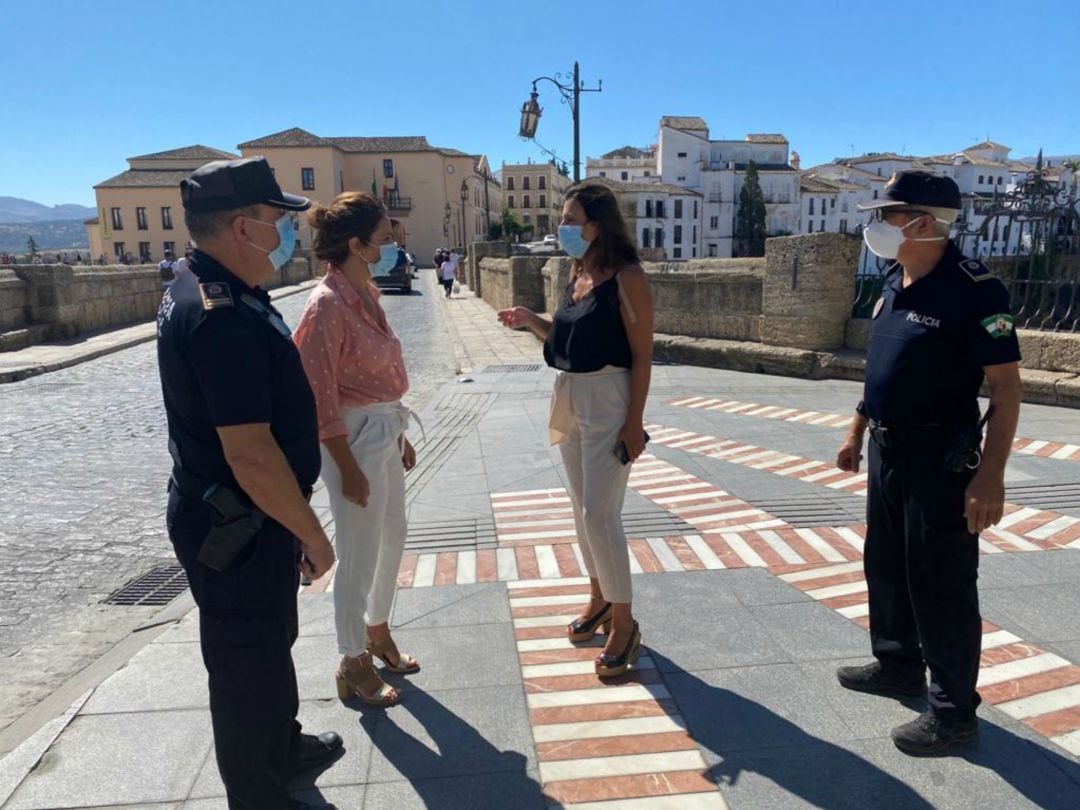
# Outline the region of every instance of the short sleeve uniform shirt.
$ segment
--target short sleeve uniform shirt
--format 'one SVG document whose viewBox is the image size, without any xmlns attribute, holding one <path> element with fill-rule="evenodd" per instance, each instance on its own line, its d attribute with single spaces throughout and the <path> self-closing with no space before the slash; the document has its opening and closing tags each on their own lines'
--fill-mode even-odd
<svg viewBox="0 0 1080 810">
<path fill-rule="evenodd" d="M 173 461 L 188 472 L 223 485 L 236 486 L 216 431 L 220 427 L 267 422 L 302 488 L 312 487 L 319 475 L 320 459 L 315 401 L 296 349 L 266 292 L 246 285 L 209 255 L 197 250 L 190 259 L 189 272 L 181 274 L 165 293 L 158 314 L 158 358 Z M 249 296 L 261 305 L 262 311 L 244 303 L 241 296 Z M 268 314 L 277 318 L 278 327 Z"/>
<path fill-rule="evenodd" d="M 1007 288 L 977 260 L 965 258 L 951 242 L 939 264 L 927 275 L 904 288 L 902 270 L 897 264 L 886 278 L 883 293 L 874 310 L 862 411 L 867 418 L 891 425 L 972 425 L 978 420 L 978 395 L 986 367 L 1021 360 Z"/>
</svg>

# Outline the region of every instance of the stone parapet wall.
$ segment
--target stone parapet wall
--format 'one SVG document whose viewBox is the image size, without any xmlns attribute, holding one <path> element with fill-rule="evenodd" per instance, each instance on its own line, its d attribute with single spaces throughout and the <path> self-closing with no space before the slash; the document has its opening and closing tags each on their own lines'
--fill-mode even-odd
<svg viewBox="0 0 1080 810">
<path fill-rule="evenodd" d="M 154 319 L 166 282 L 156 265 L 115 266 L 26 265 L 0 270 L 0 333 L 29 332 L 35 341 L 70 339 L 81 334 Z M 294 259 L 277 273 L 266 288 L 293 285 L 311 278 L 311 267 L 307 259 Z M 26 340 L 2 342 L 0 347 L 15 348 L 25 345 Z"/>
<path fill-rule="evenodd" d="M 510 272 L 510 258 L 494 258 L 488 257 L 478 261 L 478 277 L 481 298 L 496 310 L 508 308 L 515 305 L 512 301 L 511 295 Z"/>
<path fill-rule="evenodd" d="M 0 332 L 24 328 L 26 324 L 27 304 L 27 284 L 10 268 L 0 268 Z"/>
</svg>

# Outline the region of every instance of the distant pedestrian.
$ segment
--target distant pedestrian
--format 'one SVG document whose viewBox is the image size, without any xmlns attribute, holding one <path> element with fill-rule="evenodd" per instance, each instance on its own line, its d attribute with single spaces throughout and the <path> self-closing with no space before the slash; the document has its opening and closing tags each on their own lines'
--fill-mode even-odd
<svg viewBox="0 0 1080 810">
<path fill-rule="evenodd" d="M 445 297 L 450 300 L 456 278 L 456 267 L 448 255 L 443 261 L 439 268 L 439 279 L 445 291 Z"/>
<path fill-rule="evenodd" d="M 866 537 L 864 563 L 869 602 L 869 626 L 873 663 L 838 668 L 837 676 L 842 687 L 863 692 L 918 696 L 927 694 L 926 670 L 930 669 L 929 710 L 891 731 L 894 745 L 912 755 L 935 754 L 977 738 L 982 627 L 977 589 L 979 534 L 1003 518 L 1005 469 L 1019 415 L 1022 387 L 1019 369 L 1020 351 L 1007 289 L 980 261 L 964 257 L 948 237 L 963 204 L 955 180 L 925 171 L 903 171 L 889 181 L 880 200 L 858 207 L 874 213 L 862 236 L 872 253 L 894 262 L 885 275 L 883 292 L 874 309 L 863 398 L 836 459 L 840 470 L 859 472 L 864 435 L 870 432 Z M 984 377 L 990 388 L 989 409 L 980 420 L 978 396 Z"/>
<path fill-rule="evenodd" d="M 526 326 L 544 340 L 544 358 L 557 372 L 550 413 L 549 439 L 559 446 L 568 479 L 577 535 L 590 581 L 591 599 L 583 614 L 568 626 L 568 636 L 573 642 L 589 641 L 602 626 L 608 628 L 604 650 L 594 663 L 599 677 L 621 676 L 638 658 L 642 634 L 631 612 L 630 552 L 620 517 L 631 465 L 642 454 L 647 440 L 642 421 L 651 378 L 654 315 L 650 290 L 630 234 L 613 193 L 604 186 L 586 183 L 570 188 L 565 199 L 558 241 L 573 260 L 571 280 L 552 320 L 520 306 L 498 312 L 499 321 L 510 327 Z"/>
<path fill-rule="evenodd" d="M 398 650 L 390 634 L 388 622 L 407 533 L 404 472 L 416 466 L 416 453 L 405 434 L 411 412 L 400 402 L 409 387 L 401 346 L 388 321 L 372 277 L 386 275 L 398 260 L 399 250 L 383 203 L 369 193 L 349 192 L 339 195 L 329 207 L 316 205 L 308 216 L 316 258 L 328 263 L 328 272 L 308 300 L 294 336 L 316 398 L 323 460 L 322 475 L 329 495 L 340 562 L 334 586 L 335 619 L 338 648 L 343 657 L 335 677 L 339 699 L 355 697 L 375 706 L 389 706 L 401 700 L 401 691 L 385 683 L 373 668 L 373 656 L 381 659 L 388 671 L 400 674 L 419 671 L 419 662 Z"/>
<path fill-rule="evenodd" d="M 288 328 L 261 286 L 271 280 L 293 253 L 295 238 L 290 211 L 306 210 L 310 201 L 281 191 L 264 157 L 207 163 L 180 184 L 186 226 L 199 245 L 189 269 L 164 293 L 158 315 L 158 357 L 173 465 L 166 517 L 168 533 L 199 608 L 200 644 L 208 675 L 210 708 L 217 763 L 231 810 L 285 810 L 309 806 L 289 797 L 288 783 L 295 775 L 333 760 L 343 743 L 335 733 L 301 734 L 296 675 L 290 650 L 298 635 L 297 598 L 301 570 L 313 579 L 328 573 L 335 557 L 319 520 L 308 502 L 320 468 L 315 401 Z"/>
</svg>

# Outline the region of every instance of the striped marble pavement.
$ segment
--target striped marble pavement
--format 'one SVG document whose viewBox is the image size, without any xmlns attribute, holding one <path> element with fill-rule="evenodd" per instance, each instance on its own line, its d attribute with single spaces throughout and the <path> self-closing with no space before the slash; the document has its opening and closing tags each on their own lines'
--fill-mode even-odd
<svg viewBox="0 0 1080 810">
<path fill-rule="evenodd" d="M 653 423 L 646 426 L 655 444 L 802 481 L 857 495 L 865 495 L 867 490 L 867 472 L 853 473 L 840 470 L 832 463 L 808 459 L 779 451 L 766 449 L 737 440 L 726 439 Z M 1080 548 L 1080 519 L 1050 510 L 1006 504 L 1004 517 L 999 524 L 983 533 L 979 546 L 985 553 L 1048 550 L 1064 547 Z"/>
<path fill-rule="evenodd" d="M 1080 756 L 1080 667 L 988 622 L 984 622 L 981 665 L 978 686 L 983 700 L 1030 727 L 1074 755 Z M 860 562 L 832 566 L 811 568 L 780 574 L 779 578 L 863 627 L 870 626 L 867 587 Z"/>
<path fill-rule="evenodd" d="M 572 810 L 654 810 L 708 810 L 728 807 L 714 782 L 708 777 L 706 763 L 647 649 L 643 648 L 637 665 L 624 676 L 605 682 L 595 676 L 593 661 L 603 644 L 603 635 L 583 644 L 573 644 L 566 638 L 566 625 L 581 613 L 589 598 L 588 578 L 578 577 L 555 582 L 543 579 L 511 583 L 508 590 L 516 640 L 544 795 L 552 805 Z"/>
<path fill-rule="evenodd" d="M 788 422 L 838 428 L 846 428 L 852 423 L 852 414 L 839 414 L 776 406 L 769 406 L 732 400 L 692 396 L 669 400 L 665 404 L 697 410 L 720 412 Z M 1037 457 L 1080 462 L 1080 445 L 1051 441 L 1017 437 L 1013 443 L 1013 452 Z"/>
</svg>

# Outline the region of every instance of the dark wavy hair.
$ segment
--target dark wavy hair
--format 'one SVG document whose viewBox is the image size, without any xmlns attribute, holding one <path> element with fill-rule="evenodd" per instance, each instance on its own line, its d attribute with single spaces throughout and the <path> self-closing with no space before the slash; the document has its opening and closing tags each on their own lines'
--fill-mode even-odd
<svg viewBox="0 0 1080 810">
<path fill-rule="evenodd" d="M 588 221 L 596 223 L 599 234 L 591 243 L 583 259 L 573 261 L 573 276 L 577 277 L 584 269 L 585 262 L 597 268 L 618 270 L 627 265 L 640 263 L 639 256 L 619 207 L 617 199 L 612 190 L 603 184 L 586 182 L 571 187 L 566 193 L 564 201 L 577 201 L 583 208 Z"/>
</svg>

